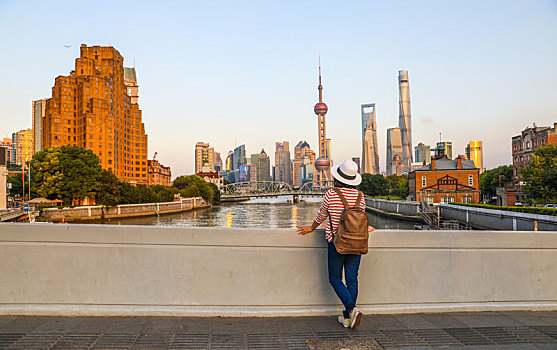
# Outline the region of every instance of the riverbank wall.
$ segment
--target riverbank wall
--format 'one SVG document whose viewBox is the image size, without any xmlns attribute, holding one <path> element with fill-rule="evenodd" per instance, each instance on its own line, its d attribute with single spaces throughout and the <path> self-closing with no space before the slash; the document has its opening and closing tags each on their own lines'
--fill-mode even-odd
<svg viewBox="0 0 557 350">
<path fill-rule="evenodd" d="M 448 204 L 439 204 L 440 216 L 445 219 L 457 220 L 461 223 L 480 229 L 494 230 L 531 231 L 557 231 L 557 216 L 535 214 L 509 211 Z"/>
<path fill-rule="evenodd" d="M 373 213 L 384 216 L 407 221 L 414 221 L 418 222 L 422 220 L 419 215 L 419 202 L 389 200 L 365 197 L 366 210 Z"/>
<path fill-rule="evenodd" d="M 301 237 L 294 229 L 248 228 L 201 228 L 146 226 L 76 225 L 2 223 L 0 231 L 0 265 L 3 269 L 0 287 L 0 315 L 100 315 L 203 316 L 264 316 L 339 315 L 342 306 L 329 283 L 327 275 L 327 246 L 321 230 Z M 362 257 L 359 279 L 358 306 L 366 313 L 390 313 L 527 310 L 557 310 L 557 233 L 544 232 L 376 230 L 370 235 L 368 254 Z"/>
<path fill-rule="evenodd" d="M 149 216 L 187 211 L 199 208 L 205 208 L 210 207 L 210 203 L 206 200 L 200 197 L 186 198 L 179 201 L 155 203 L 135 204 L 124 204 L 111 207 L 97 206 L 83 206 L 71 208 L 48 208 L 43 211 L 37 221 L 58 222 L 71 222 L 115 218 L 120 218 L 144 216 Z"/>
</svg>

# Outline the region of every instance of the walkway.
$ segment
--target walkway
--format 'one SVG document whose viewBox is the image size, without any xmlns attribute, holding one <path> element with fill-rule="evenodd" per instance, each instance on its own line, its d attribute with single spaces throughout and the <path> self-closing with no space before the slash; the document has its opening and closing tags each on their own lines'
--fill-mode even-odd
<svg viewBox="0 0 557 350">
<path fill-rule="evenodd" d="M 0 316 L 0 349 L 236 349 L 409 349 L 557 349 L 557 312 L 482 312 L 475 313 L 410 314 L 406 315 L 368 315 L 363 318 L 360 327 L 355 331 L 342 328 L 333 317 L 249 318 L 193 318 L 171 317 L 66 317 Z"/>
</svg>

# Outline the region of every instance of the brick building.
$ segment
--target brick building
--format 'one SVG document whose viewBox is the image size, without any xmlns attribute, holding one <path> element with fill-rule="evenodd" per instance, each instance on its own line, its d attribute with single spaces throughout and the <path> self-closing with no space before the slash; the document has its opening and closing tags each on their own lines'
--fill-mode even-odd
<svg viewBox="0 0 557 350">
<path fill-rule="evenodd" d="M 503 197 L 500 204 L 512 206 L 523 201 L 525 196 L 523 190 L 523 185 L 520 173 L 520 170 L 526 167 L 531 160 L 533 155 L 537 148 L 545 146 L 549 144 L 557 144 L 557 121 L 552 127 L 537 127 L 536 124 L 523 130 L 520 135 L 512 137 L 513 183 L 506 185 L 504 191 L 502 188 L 498 193 L 498 197 Z"/>
<path fill-rule="evenodd" d="M 172 186 L 171 175 L 171 171 L 170 167 L 160 164 L 157 160 L 153 159 L 154 160 L 148 160 L 148 186 L 161 185 L 168 187 Z"/>
<path fill-rule="evenodd" d="M 460 157 L 454 160 L 449 159 L 445 156 L 438 159 L 432 158 L 430 163 L 409 173 L 409 193 L 411 200 L 418 201 L 425 201 L 431 203 L 447 203 L 451 202 L 474 203 L 480 203 L 480 188 L 479 169 L 475 166 L 473 161 L 464 160 Z"/>
<path fill-rule="evenodd" d="M 101 166 L 105 169 L 110 170 L 121 179 L 133 183 L 147 184 L 147 137 L 142 119 L 142 113 L 137 103 L 137 84 L 135 80 L 135 70 L 129 70 L 124 79 L 123 57 L 114 47 L 88 46 L 82 44 L 80 48 L 80 57 L 75 60 L 75 69 L 67 76 L 58 76 L 52 89 L 52 97 L 47 99 L 44 119 L 42 125 L 42 148 L 56 147 L 65 145 L 78 146 L 91 150 L 99 157 Z"/>
</svg>

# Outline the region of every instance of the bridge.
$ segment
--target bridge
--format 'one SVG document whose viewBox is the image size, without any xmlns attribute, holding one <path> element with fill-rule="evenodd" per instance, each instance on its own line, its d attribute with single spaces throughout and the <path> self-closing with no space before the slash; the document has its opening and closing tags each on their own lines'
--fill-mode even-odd
<svg viewBox="0 0 557 350">
<path fill-rule="evenodd" d="M 301 196 L 323 196 L 327 190 L 333 187 L 333 181 L 328 181 L 310 182 L 306 183 L 298 189 L 295 188 L 291 185 L 284 182 L 272 181 L 255 181 L 253 182 L 241 182 L 229 184 L 221 187 L 221 200 L 230 201 L 251 198 L 274 197 L 286 195 L 293 195 L 293 202 L 297 202 Z"/>
</svg>

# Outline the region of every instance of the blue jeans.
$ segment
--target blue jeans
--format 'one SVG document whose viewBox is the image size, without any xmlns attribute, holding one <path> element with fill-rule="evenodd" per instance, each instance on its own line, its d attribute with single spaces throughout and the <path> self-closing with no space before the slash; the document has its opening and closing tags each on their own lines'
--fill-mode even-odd
<svg viewBox="0 0 557 350">
<path fill-rule="evenodd" d="M 338 297 L 344 305 L 345 309 L 343 312 L 344 317 L 348 318 L 351 311 L 355 307 L 358 293 L 358 273 L 361 259 L 361 255 L 349 254 L 339 254 L 336 250 L 333 243 L 329 241 L 328 246 L 328 265 L 329 281 Z M 346 285 L 342 281 L 343 268 L 344 270 Z"/>
</svg>

